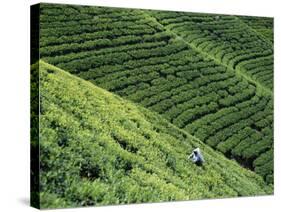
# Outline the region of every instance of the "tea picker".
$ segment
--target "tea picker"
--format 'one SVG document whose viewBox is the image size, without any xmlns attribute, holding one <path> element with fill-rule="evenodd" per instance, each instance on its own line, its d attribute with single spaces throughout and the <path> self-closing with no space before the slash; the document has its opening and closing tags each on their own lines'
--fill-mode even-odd
<svg viewBox="0 0 281 212">
<path fill-rule="evenodd" d="M 192 162 L 199 166 L 202 166 L 204 162 L 205 162 L 202 154 L 199 148 L 196 148 L 196 150 L 195 148 L 189 156 L 188 159 L 191 159 Z"/>
</svg>

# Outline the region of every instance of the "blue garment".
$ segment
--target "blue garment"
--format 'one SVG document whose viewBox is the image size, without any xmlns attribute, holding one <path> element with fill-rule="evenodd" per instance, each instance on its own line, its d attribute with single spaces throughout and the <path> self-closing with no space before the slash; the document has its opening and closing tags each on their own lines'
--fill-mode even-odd
<svg viewBox="0 0 281 212">
<path fill-rule="evenodd" d="M 199 148 L 196 149 L 192 151 L 194 152 L 191 154 L 191 159 L 193 162 L 194 163 L 197 165 L 201 166 L 204 162 L 204 159 L 202 154 L 201 153 Z"/>
</svg>

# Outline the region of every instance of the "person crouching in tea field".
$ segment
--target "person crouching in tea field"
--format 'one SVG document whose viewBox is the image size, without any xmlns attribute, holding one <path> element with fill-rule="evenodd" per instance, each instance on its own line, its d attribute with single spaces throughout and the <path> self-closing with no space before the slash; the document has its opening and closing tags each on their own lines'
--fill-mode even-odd
<svg viewBox="0 0 281 212">
<path fill-rule="evenodd" d="M 202 154 L 199 148 L 197 148 L 193 150 L 192 153 L 188 158 L 189 159 L 191 159 L 193 163 L 194 163 L 199 166 L 202 166 L 204 162 L 205 162 Z"/>
</svg>

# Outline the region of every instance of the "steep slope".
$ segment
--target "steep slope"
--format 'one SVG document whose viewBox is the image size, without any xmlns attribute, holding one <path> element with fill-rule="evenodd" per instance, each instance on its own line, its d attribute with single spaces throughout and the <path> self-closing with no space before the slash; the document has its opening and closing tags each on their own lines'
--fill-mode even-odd
<svg viewBox="0 0 281 212">
<path fill-rule="evenodd" d="M 273 94 L 272 90 L 273 68 L 272 43 L 241 21 L 240 17 L 234 16 L 170 12 L 166 11 L 159 12 L 143 10 L 66 5 L 46 4 L 41 4 L 40 29 L 40 56 L 46 61 L 95 84 L 160 114 L 174 125 L 197 137 L 205 143 L 222 152 L 229 158 L 237 160 L 241 165 L 251 169 L 263 176 L 267 182 L 273 183 Z"/>
<path fill-rule="evenodd" d="M 40 192 L 41 208 L 70 207 L 76 206 L 147 202 L 209 198 L 221 198 L 228 197 L 267 194 L 272 192 L 271 188 L 267 186 L 259 175 L 240 167 L 237 163 L 226 158 L 195 138 L 171 124 L 155 113 L 134 104 L 96 86 L 91 83 L 76 77 L 40 60 Z M 198 167 L 187 160 L 187 156 L 194 147 L 201 147 L 206 160 L 204 167 Z"/>
</svg>

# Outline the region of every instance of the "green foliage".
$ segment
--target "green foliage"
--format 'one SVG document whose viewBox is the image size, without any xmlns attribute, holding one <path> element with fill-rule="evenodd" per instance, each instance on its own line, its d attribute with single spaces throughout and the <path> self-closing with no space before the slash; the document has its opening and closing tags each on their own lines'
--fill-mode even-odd
<svg viewBox="0 0 281 212">
<path fill-rule="evenodd" d="M 40 60 L 40 107 L 42 111 L 40 115 L 40 196 L 41 208 L 54 208 L 96 205 L 118 204 L 211 198 L 216 198 L 253 195 L 271 193 L 272 189 L 266 185 L 260 176 L 239 166 L 236 162 L 229 160 L 206 145 L 168 122 L 159 115 L 138 105 L 134 104 L 92 84 Z M 187 160 L 187 156 L 196 145 L 201 148 L 207 161 L 204 167 L 198 167 Z"/>
<path fill-rule="evenodd" d="M 176 12 L 170 12 L 164 15 L 167 12 L 159 11 L 151 11 L 150 14 L 156 18 L 163 25 L 182 37 L 189 43 L 199 50 L 208 54 L 224 65 L 236 70 L 241 71 L 248 76 L 254 79 L 267 88 L 272 89 L 273 87 L 273 44 L 273 18 L 257 17 L 229 16 L 225 15 L 190 13 Z M 249 67 L 250 63 L 253 67 L 253 68 Z M 253 70 L 255 67 L 256 71 Z"/>
<path fill-rule="evenodd" d="M 209 14 L 140 10 L 128 9 L 41 4 L 40 29 L 40 56 L 45 61 L 93 83 L 98 86 L 110 91 L 160 114 L 171 123 L 195 136 L 210 146 L 222 152 L 229 158 L 233 158 L 241 164 L 263 176 L 268 183 L 272 183 L 273 170 L 265 163 L 263 168 L 257 168 L 254 162 L 263 153 L 273 149 L 273 48 L 272 44 L 273 26 L 273 19 L 261 17 L 249 17 Z M 130 151 L 139 151 L 137 147 L 126 143 L 130 141 L 127 137 L 120 140 L 119 145 Z M 68 142 L 64 137 L 65 132 L 61 130 L 62 138 L 58 143 L 64 147 Z M 173 167 L 173 161 L 168 163 Z M 247 132 L 251 133 L 245 136 Z"/>
</svg>

